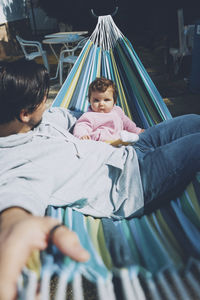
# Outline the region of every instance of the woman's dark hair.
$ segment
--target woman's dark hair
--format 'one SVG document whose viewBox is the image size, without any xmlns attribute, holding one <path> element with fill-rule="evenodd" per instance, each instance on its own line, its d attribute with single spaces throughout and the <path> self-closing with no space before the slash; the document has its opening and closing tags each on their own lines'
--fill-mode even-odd
<svg viewBox="0 0 200 300">
<path fill-rule="evenodd" d="M 16 118 L 19 119 L 19 116 L 22 109 L 26 109 L 31 114 L 40 104 L 43 100 L 46 94 L 48 97 L 49 85 L 49 75 L 45 67 L 33 61 L 28 61 L 24 59 L 19 59 L 19 60 L 8 62 L 0 64 L 0 124 L 8 123 Z"/>
</svg>

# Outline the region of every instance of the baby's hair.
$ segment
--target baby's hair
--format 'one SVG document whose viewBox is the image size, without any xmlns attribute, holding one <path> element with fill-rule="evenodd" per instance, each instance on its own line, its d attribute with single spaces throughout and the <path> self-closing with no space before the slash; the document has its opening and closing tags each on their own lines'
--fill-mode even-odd
<svg viewBox="0 0 200 300">
<path fill-rule="evenodd" d="M 99 92 L 105 92 L 110 86 L 113 90 L 113 95 L 114 103 L 118 102 L 117 101 L 117 96 L 118 94 L 117 89 L 115 84 L 112 80 L 104 78 L 105 77 L 98 77 L 100 78 L 96 78 L 89 86 L 88 95 L 89 100 L 90 100 L 92 92 L 98 91 Z"/>
</svg>

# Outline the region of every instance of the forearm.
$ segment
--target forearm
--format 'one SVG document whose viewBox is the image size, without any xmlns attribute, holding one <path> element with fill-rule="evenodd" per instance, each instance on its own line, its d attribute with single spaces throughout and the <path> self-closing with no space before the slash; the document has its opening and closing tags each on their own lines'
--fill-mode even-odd
<svg viewBox="0 0 200 300">
<path fill-rule="evenodd" d="M 87 117 L 87 113 L 85 114 L 84 114 L 79 118 L 74 127 L 73 133 L 76 137 L 80 138 L 84 136 L 90 136 L 93 130 L 93 123 L 91 119 Z"/>
<path fill-rule="evenodd" d="M 130 132 L 137 134 L 140 134 L 142 132 L 142 128 L 136 126 L 136 124 L 134 122 L 130 121 L 131 122 L 127 122 L 126 125 L 125 127 L 124 125 L 124 130 L 128 130 L 126 131 Z"/>
<path fill-rule="evenodd" d="M 20 252 L 23 257 L 23 249 L 18 250 L 15 253 L 15 247 L 18 249 L 18 244 L 16 241 L 16 237 L 18 240 L 19 235 L 12 235 L 12 233 L 21 221 L 27 219 L 30 214 L 24 210 L 16 207 L 15 207 L 4 210 L 0 215 L 0 300 L 2 299 L 9 300 L 14 298 L 16 291 L 15 287 L 17 283 L 18 276 L 20 273 L 22 267 L 22 263 L 17 264 L 21 259 L 19 259 Z M 22 245 L 22 247 L 26 248 L 26 245 Z"/>
<path fill-rule="evenodd" d="M 78 138 L 80 138 L 84 136 L 90 136 L 91 130 L 91 128 L 89 126 L 85 125 L 82 123 L 78 124 L 74 127 L 73 135 L 77 137 Z"/>
<path fill-rule="evenodd" d="M 3 211 L 0 215 L 0 300 L 14 300 L 17 292 L 17 281 L 22 269 L 25 265 L 31 253 L 35 250 L 42 250 L 46 249 L 51 229 L 60 222 L 54 218 L 33 216 L 29 213 L 21 208 L 14 207 Z M 67 227 L 62 226 L 57 229 L 53 237 L 53 243 L 65 254 L 78 261 L 87 261 L 90 255 L 82 248 L 76 235 L 67 229 Z"/>
</svg>

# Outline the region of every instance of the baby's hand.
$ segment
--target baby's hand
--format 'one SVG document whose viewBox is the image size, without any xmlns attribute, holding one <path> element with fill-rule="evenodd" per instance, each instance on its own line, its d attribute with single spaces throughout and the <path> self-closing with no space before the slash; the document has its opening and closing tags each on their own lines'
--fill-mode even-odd
<svg viewBox="0 0 200 300">
<path fill-rule="evenodd" d="M 86 136 L 83 136 L 79 139 L 86 140 L 90 140 L 92 138 L 88 135 L 84 135 Z"/>
<path fill-rule="evenodd" d="M 140 129 L 142 130 L 138 133 L 140 134 L 144 132 L 146 130 L 144 129 Z"/>
</svg>

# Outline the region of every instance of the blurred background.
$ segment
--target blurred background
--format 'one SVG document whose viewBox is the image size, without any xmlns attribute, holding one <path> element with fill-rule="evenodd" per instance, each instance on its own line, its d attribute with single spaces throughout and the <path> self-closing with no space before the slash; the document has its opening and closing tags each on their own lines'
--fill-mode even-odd
<svg viewBox="0 0 200 300">
<path fill-rule="evenodd" d="M 161 1 L 153 0 L 103 0 L 99 1 L 95 0 L 58 0 L 54 1 L 44 0 L 0 0 L 0 60 L 8 60 L 23 56 L 23 52 L 19 44 L 16 40 L 16 34 L 27 40 L 35 40 L 42 43 L 45 36 L 50 33 L 62 31 L 88 31 L 88 36 L 92 33 L 97 23 L 97 19 L 91 13 L 92 8 L 96 15 L 104 15 L 111 14 L 118 6 L 118 12 L 113 18 L 117 26 L 122 32 L 131 42 L 136 52 L 158 89 L 160 93 L 173 115 L 183 114 L 187 112 L 191 112 L 200 113 L 200 102 L 199 98 L 200 90 L 200 54 L 195 63 L 199 64 L 199 89 L 197 93 L 189 89 L 189 84 L 191 76 L 192 60 L 192 48 L 187 55 L 184 54 L 179 61 L 179 67 L 176 71 L 170 49 L 177 49 L 174 51 L 179 51 L 180 47 L 178 22 L 177 13 L 178 9 L 183 9 L 184 26 L 193 25 L 200 21 L 200 9 L 199 0 L 192 0 L 188 1 L 176 0 Z M 50 49 L 49 45 L 42 45 L 47 54 L 50 67 L 50 72 L 54 75 L 57 62 Z M 52 81 L 51 85 L 54 90 L 53 97 L 55 96 L 60 87 L 56 81 Z"/>
</svg>

